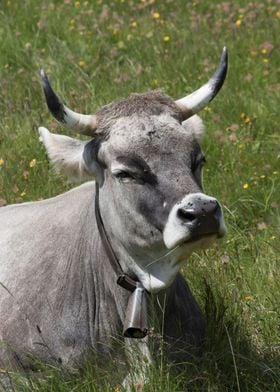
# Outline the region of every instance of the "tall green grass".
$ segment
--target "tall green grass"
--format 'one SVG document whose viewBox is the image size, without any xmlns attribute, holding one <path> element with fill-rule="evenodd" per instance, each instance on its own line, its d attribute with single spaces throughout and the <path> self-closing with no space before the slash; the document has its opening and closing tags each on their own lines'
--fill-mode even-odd
<svg viewBox="0 0 280 392">
<path fill-rule="evenodd" d="M 279 157 L 279 30 L 280 13 L 279 2 L 275 0 L 229 2 L 204 0 L 132 1 L 46 1 L 40 0 L 10 1 L 2 0 L 0 7 L 0 111 L 0 204 L 16 203 L 50 197 L 69 188 L 64 178 L 55 176 L 50 169 L 45 152 L 38 140 L 37 127 L 43 125 L 56 132 L 65 133 L 51 118 L 44 104 L 37 71 L 42 67 L 47 71 L 54 86 L 66 103 L 78 111 L 90 113 L 105 104 L 130 94 L 160 88 L 174 98 L 179 98 L 199 87 L 210 76 L 217 65 L 222 47 L 226 45 L 229 51 L 229 74 L 224 87 L 210 107 L 201 113 L 207 127 L 207 132 L 203 144 L 208 162 L 204 175 L 205 192 L 216 196 L 223 204 L 228 230 L 227 238 L 204 253 L 195 254 L 184 268 L 184 273 L 207 316 L 208 328 L 202 357 L 194 362 L 182 365 L 181 371 L 176 373 L 162 358 L 151 367 L 150 382 L 145 386 L 144 391 L 276 391 L 280 390 L 279 375 L 279 220 Z M 15 391 L 93 391 L 118 390 L 117 383 L 111 382 L 110 371 L 102 376 L 91 366 L 80 372 L 69 373 L 58 368 L 44 367 L 39 375 L 12 375 Z"/>
</svg>

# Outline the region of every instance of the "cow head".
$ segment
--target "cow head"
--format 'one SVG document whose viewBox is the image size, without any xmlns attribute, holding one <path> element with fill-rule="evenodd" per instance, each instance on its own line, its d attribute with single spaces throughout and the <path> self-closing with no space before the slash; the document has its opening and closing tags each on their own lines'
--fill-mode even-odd
<svg viewBox="0 0 280 392">
<path fill-rule="evenodd" d="M 156 291 L 164 288 L 171 284 L 182 263 L 195 250 L 207 247 L 215 238 L 224 236 L 226 230 L 220 205 L 216 199 L 202 192 L 201 173 L 205 158 L 199 144 L 203 131 L 202 120 L 195 114 L 210 102 L 222 86 L 227 70 L 227 53 L 225 48 L 222 54 L 221 63 L 213 77 L 201 88 L 184 98 L 175 101 L 159 92 L 153 92 L 136 95 L 104 107 L 96 115 L 83 115 L 72 111 L 62 104 L 50 86 L 47 76 L 42 72 L 43 85 L 48 107 L 55 118 L 67 127 L 76 131 L 94 137 L 91 141 L 80 141 L 65 136 L 51 134 L 46 128 L 39 128 L 41 138 L 55 167 L 70 177 L 90 178 L 94 177 L 100 186 L 100 209 L 102 218 L 112 246 L 124 271 L 132 277 L 137 277 L 148 291 Z"/>
</svg>

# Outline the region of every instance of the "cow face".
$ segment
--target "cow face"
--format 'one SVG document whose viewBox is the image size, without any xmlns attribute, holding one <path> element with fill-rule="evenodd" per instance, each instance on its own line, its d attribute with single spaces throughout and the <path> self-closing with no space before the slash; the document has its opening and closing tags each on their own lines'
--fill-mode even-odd
<svg viewBox="0 0 280 392">
<path fill-rule="evenodd" d="M 65 136 L 53 135 L 44 128 L 40 128 L 41 138 L 45 145 L 51 159 L 59 170 L 66 172 L 71 177 L 88 177 L 95 176 L 100 185 L 100 209 L 102 218 L 112 246 L 124 271 L 132 277 L 137 277 L 148 291 L 157 291 L 171 284 L 183 261 L 187 259 L 192 251 L 206 247 L 216 238 L 224 236 L 226 230 L 220 205 L 216 199 L 203 193 L 201 176 L 205 158 L 199 144 L 203 129 L 202 121 L 193 113 L 197 111 L 213 98 L 213 91 L 222 85 L 219 79 L 213 87 L 213 78 L 205 85 L 188 97 L 174 103 L 169 97 L 157 92 L 133 96 L 125 100 L 106 106 L 94 116 L 86 116 L 74 113 L 60 102 L 49 85 L 44 74 L 44 87 L 48 105 L 55 117 L 61 121 L 61 117 L 65 116 L 64 121 L 70 128 L 77 127 L 83 133 L 91 134 L 93 128 L 95 137 L 91 142 L 78 141 Z M 214 80 L 221 72 L 221 65 L 214 75 Z"/>
<path fill-rule="evenodd" d="M 142 274 L 142 282 L 147 289 L 159 289 L 171 283 L 181 264 L 193 250 L 208 246 L 212 240 L 225 234 L 225 228 L 221 208 L 217 200 L 202 193 L 201 184 L 202 169 L 205 159 L 198 142 L 196 133 L 200 133 L 202 128 L 201 120 L 195 116 L 182 124 L 173 116 L 166 114 L 147 116 L 140 116 L 136 114 L 129 117 L 121 117 L 112 126 L 108 140 L 101 145 L 98 154 L 100 166 L 104 168 L 104 183 L 100 192 L 101 213 L 113 245 L 121 261 L 126 254 L 128 273 L 135 274 L 139 279 Z"/>
<path fill-rule="evenodd" d="M 203 128 L 201 120 L 196 115 L 181 124 L 175 113 L 171 114 L 164 112 L 157 115 L 135 114 L 128 116 L 120 116 L 114 122 L 110 121 L 111 127 L 107 137 L 103 138 L 99 137 L 88 143 L 82 142 L 63 136 L 50 134 L 47 130 L 41 130 L 42 138 L 52 160 L 64 171 L 73 176 L 95 175 L 101 185 L 100 194 L 100 206 L 102 218 L 113 248 L 117 255 L 125 272 L 142 280 L 144 287 L 150 291 L 162 289 L 171 283 L 184 260 L 186 260 L 193 250 L 205 248 L 216 238 L 225 235 L 225 227 L 221 208 L 217 200 L 202 193 L 201 176 L 205 158 L 199 144 L 199 137 Z M 142 100 L 144 96 L 138 96 Z"/>
</svg>

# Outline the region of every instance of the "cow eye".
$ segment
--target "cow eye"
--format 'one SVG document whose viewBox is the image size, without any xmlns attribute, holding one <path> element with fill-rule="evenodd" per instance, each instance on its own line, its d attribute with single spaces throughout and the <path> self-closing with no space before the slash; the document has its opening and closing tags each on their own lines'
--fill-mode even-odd
<svg viewBox="0 0 280 392">
<path fill-rule="evenodd" d="M 193 162 L 192 163 L 192 168 L 191 168 L 193 172 L 193 173 L 197 172 L 197 171 L 202 169 L 206 162 L 206 160 L 204 156 L 199 159 L 198 159 Z"/>
<path fill-rule="evenodd" d="M 201 156 L 192 163 L 192 172 L 194 176 L 194 177 L 201 188 L 202 188 L 203 184 L 203 180 L 202 176 L 203 174 L 202 169 L 206 162 L 206 160 L 204 156 Z"/>
<path fill-rule="evenodd" d="M 127 182 L 134 179 L 134 177 L 129 173 L 125 171 L 121 170 L 122 171 L 119 171 L 115 173 L 114 174 L 115 178 L 116 178 L 121 181 L 123 182 Z"/>
</svg>

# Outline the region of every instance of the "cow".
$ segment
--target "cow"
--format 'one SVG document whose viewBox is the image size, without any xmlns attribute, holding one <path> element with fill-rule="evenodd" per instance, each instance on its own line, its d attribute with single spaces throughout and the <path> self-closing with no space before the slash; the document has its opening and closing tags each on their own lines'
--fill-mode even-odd
<svg viewBox="0 0 280 392">
<path fill-rule="evenodd" d="M 152 360 L 151 343 L 159 337 L 167 344 L 166 357 L 176 363 L 188 359 L 192 349 L 200 346 L 205 328 L 204 317 L 179 269 L 194 251 L 207 247 L 217 238 L 224 237 L 226 230 L 221 206 L 216 198 L 203 193 L 201 175 L 205 158 L 199 144 L 205 127 L 197 115 L 215 96 L 223 84 L 227 71 L 227 51 L 224 47 L 219 67 L 208 82 L 191 94 L 175 101 L 159 91 L 137 94 L 105 106 L 92 116 L 74 112 L 61 102 L 51 86 L 47 75 L 41 70 L 42 83 L 47 105 L 52 115 L 68 129 L 91 138 L 80 140 L 52 133 L 43 127 L 39 128 L 40 138 L 55 169 L 73 179 L 87 182 L 65 193 L 46 200 L 7 206 L 0 208 L 0 363 L 8 368 L 20 367 L 31 368 L 33 359 L 70 366 L 81 365 L 92 351 L 101 358 L 121 358 L 134 350 L 147 358 L 147 362 Z M 143 292 L 148 299 L 149 326 L 140 326 L 140 335 L 123 337 L 123 329 L 127 315 L 127 303 L 138 289 L 141 299 Z M 146 310 L 138 309 L 145 319 Z"/>
</svg>

